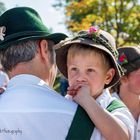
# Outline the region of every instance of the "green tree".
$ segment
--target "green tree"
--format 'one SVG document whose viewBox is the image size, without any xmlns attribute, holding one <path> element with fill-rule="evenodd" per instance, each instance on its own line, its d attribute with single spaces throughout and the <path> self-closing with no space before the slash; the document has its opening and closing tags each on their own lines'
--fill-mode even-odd
<svg viewBox="0 0 140 140">
<path fill-rule="evenodd" d="M 112 34 L 116 39 L 116 42 L 117 46 L 121 46 L 131 44 L 139 44 L 140 32 L 140 5 L 138 4 L 138 0 L 65 0 L 65 2 L 61 0 L 54 6 L 58 7 L 62 7 L 63 6 L 65 10 L 66 21 L 65 22 L 67 27 L 70 32 L 74 33 L 82 29 L 88 29 L 89 27 L 90 26 L 95 25 L 99 26 L 99 28 L 106 30 Z"/>
<path fill-rule="evenodd" d="M 4 12 L 5 12 L 6 9 L 4 3 L 0 1 L 0 15 Z"/>
</svg>

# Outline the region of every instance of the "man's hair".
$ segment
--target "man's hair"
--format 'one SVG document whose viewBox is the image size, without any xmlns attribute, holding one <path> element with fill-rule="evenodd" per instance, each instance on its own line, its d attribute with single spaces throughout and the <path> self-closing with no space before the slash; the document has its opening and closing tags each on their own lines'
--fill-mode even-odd
<svg viewBox="0 0 140 140">
<path fill-rule="evenodd" d="M 100 62 L 104 64 L 104 65 L 107 69 L 107 70 L 111 68 L 113 68 L 113 64 L 112 63 L 109 55 L 105 52 L 101 50 L 94 47 L 82 44 L 72 44 L 69 49 L 68 52 L 68 58 L 72 58 L 77 55 L 79 54 L 79 53 L 84 55 L 84 54 L 86 53 L 91 54 L 93 52 L 97 54 L 102 58 L 102 62 Z M 83 59 L 84 59 L 84 57 L 83 55 Z"/>
<path fill-rule="evenodd" d="M 27 40 L 29 41 L 18 42 L 20 43 L 15 43 L 15 44 L 10 46 L 7 48 L 0 51 L 0 57 L 1 63 L 3 67 L 6 72 L 11 71 L 18 63 L 31 61 L 35 56 L 37 52 L 40 40 Z M 53 47 L 54 43 L 52 41 L 48 41 L 47 39 L 48 44 L 48 48 L 50 52 L 50 57 L 51 55 L 50 62 L 53 64 L 55 61 L 55 55 Z"/>
</svg>

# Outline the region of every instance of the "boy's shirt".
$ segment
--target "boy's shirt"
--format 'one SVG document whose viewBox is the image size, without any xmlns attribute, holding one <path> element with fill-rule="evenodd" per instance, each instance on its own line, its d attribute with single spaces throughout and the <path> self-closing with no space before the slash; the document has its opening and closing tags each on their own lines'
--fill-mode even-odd
<svg viewBox="0 0 140 140">
<path fill-rule="evenodd" d="M 111 112 L 111 114 L 120 120 L 120 123 L 123 123 L 128 129 L 131 135 L 131 140 L 134 140 L 134 121 L 133 117 L 128 109 L 129 108 L 118 108 Z M 108 106 L 112 101 L 117 99 L 116 97 L 112 97 L 110 94 L 110 93 L 108 89 L 104 89 L 103 92 L 96 100 L 103 109 L 106 109 Z M 105 140 L 105 139 L 101 134 L 99 130 L 95 127 L 91 137 L 91 140 L 93 139 L 96 140 Z M 68 95 L 64 96 L 68 99 L 72 100 L 72 97 Z M 104 125 L 103 123 L 102 125 Z"/>
<path fill-rule="evenodd" d="M 120 120 L 120 122 L 124 124 L 128 129 L 131 135 L 131 140 L 134 140 L 134 120 L 131 114 L 127 108 L 118 108 L 111 112 L 111 114 Z M 111 96 L 108 89 L 104 89 L 103 93 L 99 96 L 96 100 L 100 105 L 103 109 L 106 109 L 109 104 L 114 100 L 117 98 Z M 92 135 L 91 138 L 92 140 L 94 137 L 94 140 L 105 140 L 97 128 L 95 126 L 94 131 Z M 111 130 L 114 131 L 116 130 Z M 102 125 L 104 125 L 103 123 Z"/>
</svg>

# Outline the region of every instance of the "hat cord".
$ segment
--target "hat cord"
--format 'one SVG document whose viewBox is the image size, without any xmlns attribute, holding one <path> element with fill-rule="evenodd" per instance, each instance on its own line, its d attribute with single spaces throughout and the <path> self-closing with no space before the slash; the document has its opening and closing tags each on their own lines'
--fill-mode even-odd
<svg viewBox="0 0 140 140">
<path fill-rule="evenodd" d="M 102 45 L 106 47 L 113 55 L 117 60 L 118 58 L 118 53 L 114 48 L 114 51 L 111 45 L 107 39 L 101 34 L 97 33 L 99 34 L 94 33 L 90 34 L 86 31 L 80 31 L 78 35 L 71 39 L 74 40 L 80 38 L 92 39 L 93 42 L 94 40 L 94 42 Z"/>
</svg>

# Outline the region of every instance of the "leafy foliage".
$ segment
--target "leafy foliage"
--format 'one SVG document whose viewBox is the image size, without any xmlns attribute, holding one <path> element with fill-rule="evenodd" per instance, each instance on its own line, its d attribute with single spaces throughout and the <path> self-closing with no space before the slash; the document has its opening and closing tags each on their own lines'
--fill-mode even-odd
<svg viewBox="0 0 140 140">
<path fill-rule="evenodd" d="M 60 73 L 59 75 L 58 73 L 54 83 L 53 88 L 53 89 L 59 93 L 60 93 L 60 81 L 59 83 L 60 79 L 59 81 L 60 77 Z"/>
<path fill-rule="evenodd" d="M 103 29 L 111 33 L 116 39 L 117 46 L 121 46 L 131 44 L 139 44 L 140 32 L 140 5 L 139 5 L 137 0 L 65 0 L 65 3 L 60 0 L 59 2 L 61 3 L 60 7 L 64 6 L 66 18 L 66 25 L 69 31 L 73 33 L 80 31 L 78 30 L 88 29 L 90 25 L 98 26 L 102 29 Z"/>
</svg>

